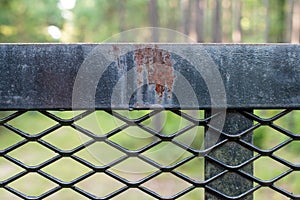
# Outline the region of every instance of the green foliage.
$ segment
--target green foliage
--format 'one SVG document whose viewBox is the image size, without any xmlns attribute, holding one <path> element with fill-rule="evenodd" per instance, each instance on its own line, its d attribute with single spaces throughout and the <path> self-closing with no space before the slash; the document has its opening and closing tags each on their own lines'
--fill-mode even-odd
<svg viewBox="0 0 300 200">
<path fill-rule="evenodd" d="M 42 1 L 32 0 L 22 1 L 22 2 L 15 0 L 11 0 L 7 1 L 0 1 L 0 42 L 47 42 L 54 41 L 47 33 L 47 27 L 50 25 L 54 25 L 59 27 L 63 27 L 63 19 L 60 13 L 60 10 L 57 9 L 57 2 L 50 0 Z"/>
<path fill-rule="evenodd" d="M 122 31 L 134 28 L 145 27 L 151 26 L 150 20 L 149 1 L 133 0 L 126 0 L 122 1 L 114 0 L 77 0 L 74 8 L 70 10 L 63 10 L 58 7 L 59 0 L 46 0 L 42 1 L 34 0 L 21 1 L 17 0 L 2 0 L 0 3 L 0 42 L 101 42 Z M 264 1 L 258 0 L 243 0 L 241 12 L 242 42 L 265 42 L 267 24 L 269 24 L 269 29 L 267 35 L 268 41 L 273 42 L 285 42 L 288 26 L 288 0 L 269 0 L 269 16 L 267 16 L 268 10 Z M 158 22 L 158 26 L 183 32 L 183 17 L 182 0 L 157 0 Z M 225 13 L 232 11 L 234 0 L 223 0 L 222 23 L 223 30 L 222 34 L 226 41 L 230 41 L 233 33 L 232 27 L 233 13 L 229 14 L 224 18 Z M 213 25 L 214 13 L 215 5 L 214 1 L 206 1 L 204 9 L 204 41 L 208 42 L 212 41 Z M 191 0 L 192 6 L 190 24 L 190 37 L 196 37 L 195 28 L 196 18 L 194 0 Z M 58 27 L 62 33 L 62 37 L 58 40 L 52 38 L 47 31 L 47 27 L 52 25 Z"/>
</svg>

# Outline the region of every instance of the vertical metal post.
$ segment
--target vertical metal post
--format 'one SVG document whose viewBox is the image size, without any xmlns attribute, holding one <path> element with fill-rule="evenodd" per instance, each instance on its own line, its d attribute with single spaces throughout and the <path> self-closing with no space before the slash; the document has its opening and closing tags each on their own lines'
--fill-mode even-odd
<svg viewBox="0 0 300 200">
<path fill-rule="evenodd" d="M 214 190 L 219 192 L 225 195 L 232 197 L 238 196 L 249 190 L 253 187 L 253 183 L 249 180 L 236 173 L 236 169 L 232 170 L 228 170 L 223 166 L 212 160 L 214 159 L 217 160 L 224 164 L 231 166 L 236 166 L 243 163 L 248 160 L 253 156 L 253 152 L 243 147 L 239 144 L 233 140 L 229 139 L 227 142 L 216 147 L 206 155 L 205 160 L 205 179 L 208 180 L 213 177 L 227 170 L 228 172 L 210 182 L 207 186 L 213 190 L 206 188 L 205 193 L 205 200 L 218 200 L 225 199 L 216 192 Z M 249 128 L 253 125 L 253 121 L 245 117 L 233 109 L 226 112 L 226 118 L 223 130 L 224 133 L 232 135 L 236 135 Z M 207 131 L 205 138 L 206 148 L 216 144 L 211 144 L 211 138 L 214 137 L 214 133 Z M 249 174 L 253 174 L 253 167 L 251 163 L 241 168 Z M 241 138 L 242 139 L 248 142 L 252 142 L 252 133 L 248 133 Z M 221 135 L 218 142 L 223 141 L 227 138 Z M 243 199 L 249 200 L 254 198 L 250 195 Z M 209 116 L 211 112 L 207 111 L 205 115 Z"/>
</svg>

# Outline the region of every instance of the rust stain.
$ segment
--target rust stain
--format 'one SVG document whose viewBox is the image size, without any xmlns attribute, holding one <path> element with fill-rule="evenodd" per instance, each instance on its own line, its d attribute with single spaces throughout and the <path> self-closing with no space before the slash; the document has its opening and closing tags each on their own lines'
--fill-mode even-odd
<svg viewBox="0 0 300 200">
<path fill-rule="evenodd" d="M 137 79 L 137 83 L 140 88 L 143 84 L 144 78 L 143 80 L 143 75 L 146 71 L 147 82 L 149 85 L 154 83 L 156 92 L 159 97 L 159 101 L 161 101 L 163 97 L 165 91 L 167 91 L 167 98 L 171 98 L 174 81 L 175 77 L 174 72 L 172 65 L 170 53 L 167 50 L 159 49 L 156 44 L 154 47 L 148 46 L 141 48 L 137 48 L 134 53 L 134 60 L 136 65 Z"/>
<path fill-rule="evenodd" d="M 162 95 L 165 90 L 164 86 L 157 84 L 156 85 L 155 89 L 157 93 L 158 93 L 161 98 L 162 96 Z"/>
<path fill-rule="evenodd" d="M 119 47 L 118 49 L 117 45 L 112 45 L 113 49 L 113 51 L 114 57 L 117 62 L 117 65 L 119 69 L 120 67 L 119 52 Z"/>
</svg>

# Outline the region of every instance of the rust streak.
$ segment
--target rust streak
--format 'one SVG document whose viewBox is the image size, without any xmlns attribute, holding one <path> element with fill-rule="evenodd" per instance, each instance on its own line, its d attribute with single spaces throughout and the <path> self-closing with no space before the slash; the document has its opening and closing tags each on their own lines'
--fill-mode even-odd
<svg viewBox="0 0 300 200">
<path fill-rule="evenodd" d="M 112 45 L 113 49 L 114 56 L 117 62 L 118 69 L 119 68 L 120 68 L 119 53 L 119 49 L 116 45 Z"/>
<path fill-rule="evenodd" d="M 141 87 L 143 83 L 143 73 L 146 72 L 147 76 L 147 84 L 155 84 L 155 90 L 160 99 L 162 98 L 165 91 L 167 90 L 168 98 L 171 98 L 174 81 L 175 77 L 174 72 L 172 65 L 170 53 L 168 51 L 160 49 L 155 45 L 154 47 L 148 46 L 144 48 L 140 48 L 136 49 L 134 55 L 134 59 L 136 66 L 138 87 Z"/>
</svg>

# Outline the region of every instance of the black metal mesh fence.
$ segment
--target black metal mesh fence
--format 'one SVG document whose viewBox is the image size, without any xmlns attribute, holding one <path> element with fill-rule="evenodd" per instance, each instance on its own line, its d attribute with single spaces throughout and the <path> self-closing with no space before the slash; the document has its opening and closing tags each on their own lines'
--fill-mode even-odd
<svg viewBox="0 0 300 200">
<path fill-rule="evenodd" d="M 169 199 L 300 199 L 299 120 L 300 92 L 300 52 L 299 45 L 287 44 L 244 44 L 140 44 L 2 44 L 0 51 L 0 199 Z M 225 116 L 223 112 L 219 108 L 227 109 Z M 70 111 L 77 109 L 88 109 L 81 111 Z M 195 97 L 193 102 L 191 95 Z"/>
<path fill-rule="evenodd" d="M 252 111 L 238 110 L 230 110 L 226 124 L 235 128 L 240 123 L 231 114 L 248 121 L 242 126 L 238 126 L 234 134 L 226 127 L 221 131 L 211 127 L 215 132 L 222 133 L 218 143 L 208 147 L 206 139 L 210 133 L 205 133 L 212 117 L 205 110 L 194 111 L 174 110 L 142 110 L 138 111 L 112 110 L 82 111 L 2 111 L 0 123 L 0 199 L 38 199 L 42 198 L 51 199 L 187 199 L 262 199 L 296 199 L 300 193 L 299 154 L 299 127 L 300 114 L 298 110 L 281 110 L 256 110 Z M 224 184 L 228 186 L 225 190 Z"/>
</svg>

